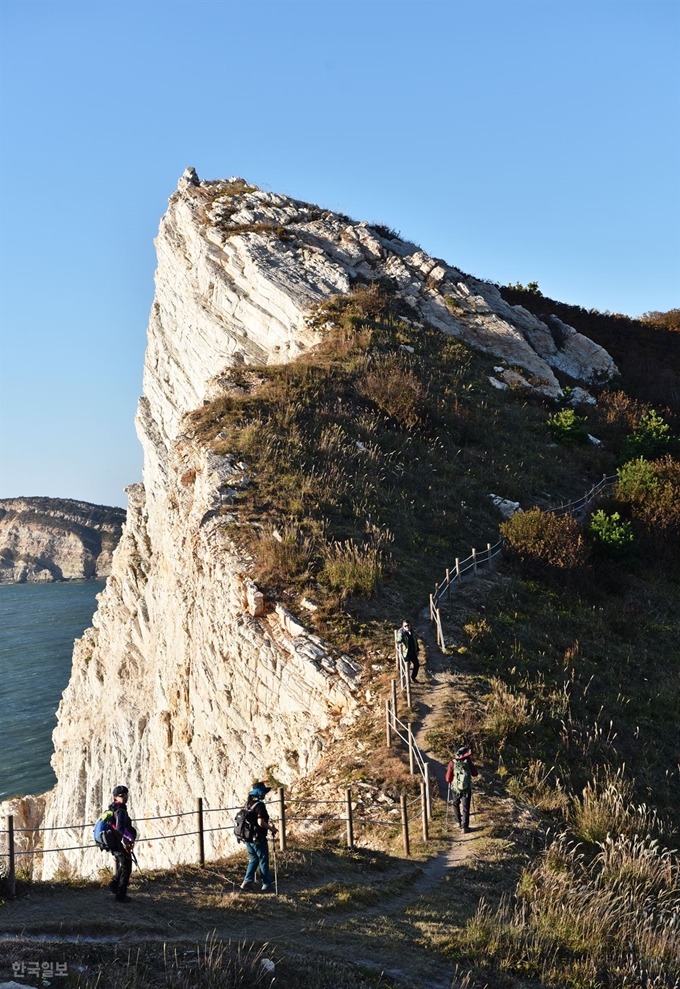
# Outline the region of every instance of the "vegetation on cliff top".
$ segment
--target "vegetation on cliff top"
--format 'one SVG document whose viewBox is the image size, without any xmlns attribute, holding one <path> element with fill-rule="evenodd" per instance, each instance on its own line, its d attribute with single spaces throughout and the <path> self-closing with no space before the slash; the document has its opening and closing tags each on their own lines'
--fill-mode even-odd
<svg viewBox="0 0 680 989">
<path fill-rule="evenodd" d="M 648 915 L 663 877 L 677 893 L 677 861 L 663 849 L 677 841 L 671 821 L 680 811 L 680 669 L 677 559 L 680 546 L 680 476 L 672 411 L 649 400 L 674 392 L 668 375 L 647 376 L 660 352 L 642 333 L 629 360 L 608 342 L 619 331 L 619 317 L 586 314 L 601 329 L 599 336 L 585 323 L 578 327 L 609 348 L 622 371 L 622 387 L 600 394 L 596 405 L 579 408 L 576 435 L 563 443 L 567 409 L 519 389 L 500 394 L 487 383 L 491 361 L 429 327 L 414 327 L 403 304 L 384 283 L 361 288 L 322 304 L 315 319 L 327 331 L 322 344 L 291 365 L 234 371 L 230 392 L 192 416 L 194 431 L 220 453 L 237 453 L 251 465 L 253 482 L 241 500 L 238 532 L 255 556 L 256 576 L 265 589 L 294 605 L 303 591 L 322 603 L 315 620 L 320 632 L 351 653 L 389 641 L 389 629 L 402 615 L 419 609 L 454 557 L 495 537 L 499 520 L 488 493 L 539 507 L 507 524 L 506 535 L 513 549 L 497 578 L 459 597 L 444 618 L 446 638 L 464 655 L 463 695 L 453 701 L 431 739 L 444 759 L 463 739 L 473 742 L 484 764 L 487 795 L 506 796 L 533 807 L 562 836 L 528 867 L 511 899 L 479 911 L 451 937 L 450 956 L 481 966 L 491 986 L 511 975 L 582 987 L 636 985 L 635 965 L 645 956 L 647 985 L 666 985 L 661 975 L 674 942 L 662 917 L 654 934 L 660 949 L 650 953 L 637 936 L 640 910 Z M 595 506 L 594 520 L 553 519 L 540 509 L 582 494 L 593 481 L 619 470 L 619 482 L 610 499 Z M 630 965 L 614 952 L 616 908 L 630 898 Z M 626 873 L 640 878 L 626 888 L 604 877 Z M 537 293 L 529 293 L 543 309 L 557 310 Z M 569 306 L 561 317 L 578 326 Z M 586 440 L 589 432 L 604 442 L 596 447 Z"/>
</svg>

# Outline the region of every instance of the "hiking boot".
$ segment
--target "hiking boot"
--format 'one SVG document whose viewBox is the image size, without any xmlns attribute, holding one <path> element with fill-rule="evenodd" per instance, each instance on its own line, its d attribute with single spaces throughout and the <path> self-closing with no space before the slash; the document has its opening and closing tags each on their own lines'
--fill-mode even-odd
<svg viewBox="0 0 680 989">
<path fill-rule="evenodd" d="M 267 893 L 272 892 L 274 888 L 272 884 L 263 884 L 261 888 L 261 892 L 263 893 Z"/>
<path fill-rule="evenodd" d="M 252 890 L 253 886 L 253 882 L 251 881 L 243 881 L 240 885 L 239 889 L 243 891 L 247 891 Z"/>
<path fill-rule="evenodd" d="M 119 885 L 117 881 L 113 880 L 108 883 L 108 888 L 113 894 L 117 894 L 119 889 Z"/>
<path fill-rule="evenodd" d="M 131 902 L 131 898 L 124 892 L 118 892 L 115 897 L 115 902 L 127 903 Z"/>
</svg>

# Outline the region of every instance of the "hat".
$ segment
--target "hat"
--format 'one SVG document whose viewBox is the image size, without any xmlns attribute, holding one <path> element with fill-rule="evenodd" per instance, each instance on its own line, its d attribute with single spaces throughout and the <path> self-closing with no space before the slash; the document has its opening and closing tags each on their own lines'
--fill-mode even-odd
<svg viewBox="0 0 680 989">
<path fill-rule="evenodd" d="M 112 794 L 115 797 L 123 796 L 126 800 L 128 796 L 128 788 L 122 785 L 121 786 L 117 786 L 113 789 Z"/>
<path fill-rule="evenodd" d="M 252 788 L 249 792 L 247 796 L 251 796 L 264 797 L 269 791 L 270 793 L 271 788 L 266 786 L 263 782 L 257 782 Z"/>
<path fill-rule="evenodd" d="M 455 756 L 456 760 L 461 761 L 472 756 L 472 749 L 468 746 L 461 746 L 457 751 Z"/>
</svg>

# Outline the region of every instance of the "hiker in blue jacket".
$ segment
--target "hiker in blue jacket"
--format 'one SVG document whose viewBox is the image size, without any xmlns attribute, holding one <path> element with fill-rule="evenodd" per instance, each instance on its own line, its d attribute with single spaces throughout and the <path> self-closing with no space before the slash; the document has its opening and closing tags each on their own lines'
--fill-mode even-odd
<svg viewBox="0 0 680 989">
<path fill-rule="evenodd" d="M 116 867 L 113 879 L 109 884 L 109 889 L 114 893 L 116 902 L 129 902 L 127 891 L 132 868 L 132 850 L 137 834 L 136 830 L 133 826 L 127 810 L 128 788 L 124 786 L 116 786 L 113 790 L 113 801 L 108 810 L 112 812 L 111 827 L 106 833 L 106 845 L 115 857 Z"/>
<path fill-rule="evenodd" d="M 270 892 L 273 887 L 272 878 L 269 869 L 269 851 L 267 837 L 270 830 L 276 835 L 276 829 L 269 821 L 269 815 L 263 799 L 271 789 L 262 782 L 257 782 L 249 792 L 246 805 L 249 817 L 255 825 L 255 839 L 245 842 L 249 858 L 248 864 L 244 879 L 240 887 L 243 891 L 250 890 L 253 886 L 256 873 L 259 867 L 263 893 Z"/>
</svg>

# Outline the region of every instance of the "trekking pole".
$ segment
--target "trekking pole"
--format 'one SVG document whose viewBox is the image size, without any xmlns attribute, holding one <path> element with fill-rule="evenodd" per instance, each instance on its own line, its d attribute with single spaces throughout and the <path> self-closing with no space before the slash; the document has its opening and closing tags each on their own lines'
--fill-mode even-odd
<svg viewBox="0 0 680 989">
<path fill-rule="evenodd" d="M 272 845 L 274 865 L 275 881 L 275 895 L 278 896 L 278 884 L 277 865 L 276 848 L 276 844 L 275 840 L 272 840 Z"/>
<path fill-rule="evenodd" d="M 140 868 L 138 861 L 134 852 L 133 847 L 131 847 L 129 851 L 130 856 L 132 861 L 136 867 L 139 878 L 143 878 L 146 880 L 144 874 Z"/>
</svg>

